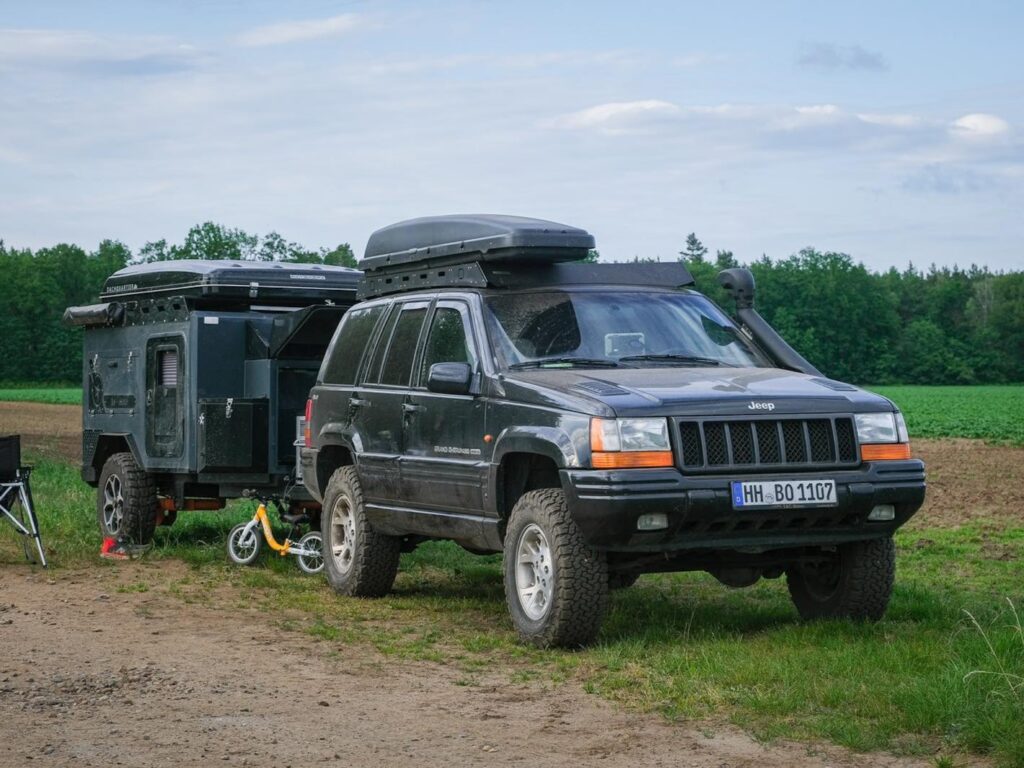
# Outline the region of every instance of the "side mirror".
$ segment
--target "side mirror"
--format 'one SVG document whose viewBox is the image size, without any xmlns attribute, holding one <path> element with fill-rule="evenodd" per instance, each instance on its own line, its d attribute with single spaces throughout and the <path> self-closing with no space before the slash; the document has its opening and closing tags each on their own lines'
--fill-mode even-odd
<svg viewBox="0 0 1024 768">
<path fill-rule="evenodd" d="M 427 389 L 434 393 L 463 395 L 470 394 L 472 381 L 472 368 L 468 363 L 454 362 L 433 363 L 429 370 L 427 382 Z"/>
</svg>

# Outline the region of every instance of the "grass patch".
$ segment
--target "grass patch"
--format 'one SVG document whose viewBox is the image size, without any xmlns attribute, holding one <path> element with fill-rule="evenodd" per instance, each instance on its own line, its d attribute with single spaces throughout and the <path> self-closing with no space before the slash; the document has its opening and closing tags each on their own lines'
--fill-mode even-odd
<svg viewBox="0 0 1024 768">
<path fill-rule="evenodd" d="M 912 437 L 957 437 L 982 439 L 992 442 L 1024 445 L 1024 385 L 987 386 L 878 386 L 871 389 L 893 400 L 904 413 Z"/>
<path fill-rule="evenodd" d="M 0 389 L 0 401 L 25 402 L 33 402 L 49 404 L 74 405 L 82 405 L 82 389 L 78 387 L 5 386 Z"/>
<path fill-rule="evenodd" d="M 183 513 L 174 527 L 159 529 L 148 561 L 175 557 L 193 565 L 187 578 L 161 585 L 143 566 L 124 591 L 167 590 L 191 605 L 227 598 L 272 613 L 281 627 L 326 645 L 327 654 L 354 643 L 372 647 L 388 657 L 454 664 L 467 686 L 500 667 L 510 683 L 574 681 L 588 691 L 637 710 L 659 713 L 667 718 L 725 718 L 762 738 L 825 739 L 860 750 L 885 749 L 906 753 L 954 755 L 963 751 L 993 755 L 1003 765 L 1024 765 L 1024 701 L 1008 681 L 1024 675 L 1024 641 L 1009 604 L 1024 606 L 1024 528 L 1000 528 L 983 524 L 900 533 L 898 583 L 886 621 L 872 626 L 841 622 L 799 623 L 782 581 L 765 581 L 750 589 L 728 590 L 704 574 L 649 575 L 632 588 L 616 593 L 598 644 L 582 652 L 538 651 L 518 644 L 505 611 L 499 556 L 476 557 L 449 543 L 428 543 L 404 558 L 392 595 L 373 601 L 338 598 L 321 578 L 302 576 L 293 560 L 265 554 L 255 568 L 238 568 L 227 563 L 224 545 L 230 526 L 251 514 L 252 504 L 243 501 L 222 512 Z M 40 461 L 32 478 L 46 542 L 55 568 L 100 564 L 93 493 L 66 464 Z M 18 542 L 6 527 L 0 527 L 0 566 L 22 561 Z"/>
</svg>

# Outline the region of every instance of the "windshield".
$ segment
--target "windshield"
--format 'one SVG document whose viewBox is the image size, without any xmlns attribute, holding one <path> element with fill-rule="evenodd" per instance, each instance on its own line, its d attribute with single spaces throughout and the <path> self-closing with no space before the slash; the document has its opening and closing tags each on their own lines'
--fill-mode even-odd
<svg viewBox="0 0 1024 768">
<path fill-rule="evenodd" d="M 498 295 L 485 298 L 490 333 L 501 363 L 510 368 L 574 366 L 605 367 L 705 366 L 764 367 L 769 364 L 737 331 L 732 322 L 713 304 L 701 295 L 669 292 L 559 291 Z"/>
</svg>

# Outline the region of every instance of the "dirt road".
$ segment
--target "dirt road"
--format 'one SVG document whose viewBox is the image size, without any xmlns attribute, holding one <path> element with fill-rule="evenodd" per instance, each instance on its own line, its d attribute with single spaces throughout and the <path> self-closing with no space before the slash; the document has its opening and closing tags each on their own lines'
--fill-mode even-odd
<svg viewBox="0 0 1024 768">
<path fill-rule="evenodd" d="M 578 684 L 512 684 L 502 670 L 467 687 L 457 671 L 429 663 L 396 662 L 365 648 L 353 648 L 276 629 L 269 616 L 260 613 L 183 604 L 181 598 L 156 588 L 144 593 L 129 591 L 133 583 L 170 584 L 187 573 L 186 566 L 173 562 L 138 562 L 79 572 L 32 573 L 28 567 L 8 566 L 0 576 L 0 645 L 3 655 L 0 689 L 0 766 L 159 766 L 208 764 L 248 766 L 461 766 L 515 764 L 538 766 L 608 765 L 613 766 L 925 766 L 927 762 L 876 755 L 854 755 L 836 747 L 781 743 L 765 746 L 725 724 L 668 724 L 656 716 L 630 714 L 583 692 Z M 234 605 L 239 596 L 222 594 L 216 604 Z"/>
</svg>

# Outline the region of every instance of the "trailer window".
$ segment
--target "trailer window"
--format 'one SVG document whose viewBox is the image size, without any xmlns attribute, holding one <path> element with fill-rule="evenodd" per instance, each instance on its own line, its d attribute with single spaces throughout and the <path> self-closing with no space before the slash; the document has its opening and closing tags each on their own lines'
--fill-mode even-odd
<svg viewBox="0 0 1024 768">
<path fill-rule="evenodd" d="M 353 384 L 369 340 L 376 324 L 387 305 L 380 304 L 375 306 L 350 311 L 345 316 L 335 338 L 323 376 L 323 381 L 328 384 L 348 385 Z"/>
<path fill-rule="evenodd" d="M 172 349 L 158 351 L 158 385 L 166 387 L 174 387 L 178 386 L 178 355 L 177 350 Z"/>
</svg>

